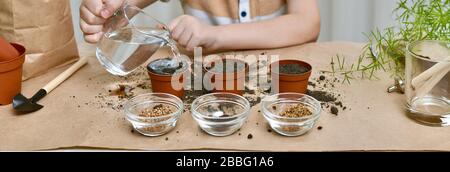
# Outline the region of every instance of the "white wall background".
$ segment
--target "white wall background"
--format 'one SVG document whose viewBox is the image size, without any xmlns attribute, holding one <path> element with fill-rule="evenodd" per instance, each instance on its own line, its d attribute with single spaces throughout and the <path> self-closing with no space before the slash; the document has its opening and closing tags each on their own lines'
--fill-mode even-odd
<svg viewBox="0 0 450 172">
<path fill-rule="evenodd" d="M 318 41 L 353 41 L 362 42 L 366 41 L 365 37 L 363 33 L 367 33 L 371 30 L 377 27 L 382 28 L 395 24 L 393 20 L 395 16 L 392 14 L 392 10 L 395 8 L 396 0 L 318 0 L 320 8 L 321 18 L 321 33 Z M 167 3 L 158 2 L 145 9 L 149 12 L 149 13 L 162 21 L 166 23 L 177 16 L 182 14 L 182 9 L 179 0 L 172 0 Z M 79 12 L 78 8 L 82 0 L 71 0 L 72 10 L 74 21 L 74 25 L 77 37 L 77 41 L 84 41 L 78 25 L 79 19 Z"/>
</svg>

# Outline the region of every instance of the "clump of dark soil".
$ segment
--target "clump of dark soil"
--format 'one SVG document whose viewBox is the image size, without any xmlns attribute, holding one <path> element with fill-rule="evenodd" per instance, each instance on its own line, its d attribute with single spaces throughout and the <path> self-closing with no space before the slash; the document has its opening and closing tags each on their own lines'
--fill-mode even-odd
<svg viewBox="0 0 450 172">
<path fill-rule="evenodd" d="M 120 98 L 130 98 L 134 95 L 133 91 L 135 88 L 129 85 L 121 84 L 119 84 L 115 90 L 108 90 L 111 96 L 118 96 Z"/>
<path fill-rule="evenodd" d="M 324 80 L 327 78 L 323 75 L 322 74 L 319 78 L 319 80 L 323 81 Z"/>
<path fill-rule="evenodd" d="M 337 100 L 336 96 L 331 93 L 325 91 L 321 91 L 307 90 L 307 95 L 308 95 L 315 98 L 316 99 L 321 102 L 333 102 Z"/>
<path fill-rule="evenodd" d="M 330 113 L 337 116 L 340 110 L 344 111 L 348 109 L 344 104 L 342 100 L 343 98 L 340 93 L 337 93 L 333 90 L 335 90 L 335 85 L 339 83 L 340 81 L 339 79 L 333 76 L 329 75 L 325 73 L 321 73 L 317 78 L 313 78 L 310 80 L 308 85 L 310 86 L 308 90 L 307 91 L 307 95 L 309 95 L 320 101 L 323 109 L 327 109 Z"/>
<path fill-rule="evenodd" d="M 108 109 L 120 112 L 123 110 L 125 102 L 130 99 L 134 96 L 139 94 L 146 93 L 150 92 L 151 86 L 149 78 L 147 73 L 147 69 L 143 67 L 139 67 L 136 71 L 132 73 L 127 76 L 116 77 L 98 78 L 89 78 L 90 84 L 86 85 L 87 88 L 89 88 L 93 85 L 100 85 L 106 88 L 103 90 L 99 90 L 99 94 L 92 96 L 92 99 L 87 102 L 81 103 L 85 106 L 97 108 L 106 110 Z"/>
<path fill-rule="evenodd" d="M 298 64 L 283 64 L 279 65 L 279 73 L 284 74 L 302 74 L 308 72 L 310 69 L 304 66 L 302 66 Z"/>
<path fill-rule="evenodd" d="M 207 70 L 216 73 L 231 73 L 244 70 L 245 66 L 245 63 L 241 61 L 237 60 L 227 59 L 222 59 L 221 62 L 219 61 L 211 63 L 211 66 L 206 67 Z"/>
<path fill-rule="evenodd" d="M 250 90 L 246 88 L 245 91 L 246 94 L 244 96 L 249 102 L 251 107 L 252 107 L 258 104 L 259 103 L 260 103 L 262 98 L 259 96 L 257 96 L 254 90 Z"/>
<path fill-rule="evenodd" d="M 331 106 L 330 110 L 332 114 L 336 115 L 337 116 L 339 112 L 338 108 L 335 106 Z"/>
</svg>

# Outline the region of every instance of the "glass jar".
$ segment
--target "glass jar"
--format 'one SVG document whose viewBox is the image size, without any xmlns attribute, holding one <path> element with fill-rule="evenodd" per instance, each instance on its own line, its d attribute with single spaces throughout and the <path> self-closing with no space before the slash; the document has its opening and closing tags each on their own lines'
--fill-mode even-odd
<svg viewBox="0 0 450 172">
<path fill-rule="evenodd" d="M 438 41 L 424 40 L 410 43 L 406 49 L 406 77 L 406 85 L 405 92 L 407 100 L 407 108 L 409 117 L 423 124 L 434 126 L 446 126 L 450 125 L 450 48 L 450 42 Z"/>
</svg>

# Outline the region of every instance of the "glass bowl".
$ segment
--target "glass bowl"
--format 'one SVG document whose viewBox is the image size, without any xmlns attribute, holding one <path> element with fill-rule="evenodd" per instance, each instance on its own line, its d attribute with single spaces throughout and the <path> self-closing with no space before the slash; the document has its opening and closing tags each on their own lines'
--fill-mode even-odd
<svg viewBox="0 0 450 172">
<path fill-rule="evenodd" d="M 242 126 L 248 117 L 250 109 L 250 104 L 247 99 L 239 95 L 231 93 L 212 93 L 201 96 L 194 100 L 191 106 L 191 112 L 193 117 L 197 122 L 201 129 L 207 133 L 214 136 L 227 136 L 232 134 L 242 127 Z"/>
<path fill-rule="evenodd" d="M 319 101 L 310 96 L 304 94 L 298 93 L 281 93 L 265 97 L 262 101 L 261 106 L 262 111 L 265 118 L 268 122 L 271 128 L 278 133 L 285 136 L 297 136 L 302 135 L 309 131 L 315 124 L 319 117 L 321 113 L 321 106 Z M 298 117 L 286 116 L 280 115 L 287 111 L 292 107 L 299 105 L 308 109 L 310 113 L 310 115 Z"/>
<path fill-rule="evenodd" d="M 182 100 L 175 96 L 170 94 L 162 93 L 149 93 L 137 96 L 129 100 L 124 106 L 125 110 L 126 119 L 130 122 L 135 130 L 142 134 L 146 136 L 159 136 L 167 133 L 175 127 L 178 120 L 182 113 L 184 108 Z M 155 115 L 155 113 L 161 113 L 164 115 Z M 143 114 L 148 113 L 147 115 L 143 116 Z"/>
</svg>

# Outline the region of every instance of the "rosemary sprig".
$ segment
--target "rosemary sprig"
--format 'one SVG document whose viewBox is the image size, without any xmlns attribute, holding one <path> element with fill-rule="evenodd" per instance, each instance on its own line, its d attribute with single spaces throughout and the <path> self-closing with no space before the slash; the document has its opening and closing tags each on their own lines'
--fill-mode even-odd
<svg viewBox="0 0 450 172">
<path fill-rule="evenodd" d="M 379 70 L 390 72 L 392 78 L 404 79 L 405 55 L 405 48 L 408 43 L 418 40 L 426 40 L 424 39 L 450 41 L 450 0 L 398 0 L 397 6 L 394 10 L 399 27 L 389 27 L 382 30 L 376 29 L 365 35 L 369 41 L 363 48 L 363 52 L 358 58 L 357 62 L 350 65 L 345 65 L 345 58 L 338 55 L 331 58 L 331 71 L 323 71 L 344 76 L 343 81 L 349 83 L 351 79 L 360 78 L 377 79 L 376 74 Z"/>
</svg>

